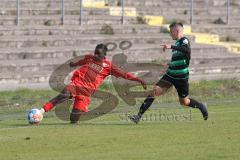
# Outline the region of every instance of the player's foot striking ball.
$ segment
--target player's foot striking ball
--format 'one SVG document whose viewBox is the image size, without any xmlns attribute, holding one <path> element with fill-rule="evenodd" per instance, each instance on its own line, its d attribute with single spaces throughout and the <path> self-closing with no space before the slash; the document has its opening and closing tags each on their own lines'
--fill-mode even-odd
<svg viewBox="0 0 240 160">
<path fill-rule="evenodd" d="M 107 50 L 107 46 L 103 44 L 98 44 L 95 49 L 94 55 L 90 54 L 85 56 L 84 59 L 80 60 L 77 62 L 72 62 L 69 64 L 71 67 L 78 66 L 82 66 L 75 70 L 71 79 L 71 82 L 65 87 L 61 93 L 43 105 L 43 108 L 41 109 L 42 113 L 50 111 L 55 106 L 69 99 L 74 99 L 74 103 L 72 111 L 70 117 L 70 122 L 74 124 L 77 123 L 80 118 L 82 112 L 88 112 L 88 106 L 90 103 L 90 99 L 91 95 L 95 92 L 103 81 L 107 76 L 112 75 L 116 77 L 121 77 L 125 79 L 138 82 L 142 85 L 144 89 L 146 89 L 146 85 L 144 81 L 134 76 L 130 73 L 124 71 L 119 68 L 106 58 Z"/>
<path fill-rule="evenodd" d="M 199 109 L 202 114 L 204 120 L 208 120 L 208 114 L 207 105 L 206 105 L 195 100 L 196 99 L 189 98 L 189 82 L 188 84 L 189 76 L 189 65 L 191 57 L 191 52 L 190 43 L 188 39 L 183 35 L 183 24 L 179 23 L 172 23 L 169 27 L 171 36 L 173 40 L 176 40 L 175 45 L 166 44 L 160 45 L 163 46 L 163 52 L 167 49 L 172 49 L 172 56 L 171 61 L 168 68 L 166 72 L 163 76 L 156 84 L 151 94 L 146 98 L 141 106 L 137 115 L 129 116 L 130 120 L 137 124 L 145 112 L 152 104 L 156 96 L 160 96 L 167 92 L 167 90 L 173 86 L 176 88 L 178 95 L 180 104 L 187 107 L 195 108 Z"/>
</svg>

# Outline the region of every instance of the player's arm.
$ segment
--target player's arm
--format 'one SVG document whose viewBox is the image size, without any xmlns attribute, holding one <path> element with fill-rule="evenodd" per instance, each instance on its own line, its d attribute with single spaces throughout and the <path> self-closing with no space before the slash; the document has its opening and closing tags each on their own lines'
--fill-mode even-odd
<svg viewBox="0 0 240 160">
<path fill-rule="evenodd" d="M 145 90 L 147 87 L 146 82 L 141 79 L 137 77 L 136 77 L 132 74 L 128 72 L 126 72 L 117 67 L 118 66 L 112 65 L 111 71 L 111 75 L 112 75 L 118 78 L 119 77 L 121 77 L 128 80 L 135 81 L 141 83 L 141 84 Z"/>
<path fill-rule="evenodd" d="M 190 43 L 188 39 L 186 38 L 185 38 L 181 41 L 181 45 L 179 46 L 171 46 L 172 49 L 180 51 L 184 53 L 185 53 L 188 58 L 189 61 L 191 58 L 191 52 Z"/>
<path fill-rule="evenodd" d="M 167 49 L 172 49 L 185 53 L 190 60 L 191 56 L 191 51 L 189 43 L 189 41 L 186 37 L 182 42 L 183 43 L 179 46 L 172 45 L 166 44 L 160 45 L 163 46 L 163 51 L 165 51 Z"/>
<path fill-rule="evenodd" d="M 177 46 L 171 45 L 171 49 L 172 49 L 188 54 L 190 54 L 191 50 L 190 52 L 190 47 L 187 45 Z"/>
<path fill-rule="evenodd" d="M 189 46 L 188 45 L 174 46 L 176 45 L 174 45 L 164 44 L 160 46 L 163 46 L 163 50 L 165 51 L 165 49 L 172 49 L 188 54 L 190 54 L 191 51 Z"/>
</svg>

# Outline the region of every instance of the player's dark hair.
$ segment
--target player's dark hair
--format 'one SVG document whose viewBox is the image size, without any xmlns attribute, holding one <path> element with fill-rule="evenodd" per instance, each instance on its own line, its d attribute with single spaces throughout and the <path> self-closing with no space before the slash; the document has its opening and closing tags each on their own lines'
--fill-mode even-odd
<svg viewBox="0 0 240 160">
<path fill-rule="evenodd" d="M 100 55 L 106 55 L 106 53 L 108 50 L 106 45 L 101 43 L 102 44 L 98 44 L 95 49 L 95 52 L 93 53 Z"/>
<path fill-rule="evenodd" d="M 183 24 L 180 22 L 174 22 L 170 24 L 169 27 L 170 28 L 178 26 L 183 27 Z"/>
</svg>

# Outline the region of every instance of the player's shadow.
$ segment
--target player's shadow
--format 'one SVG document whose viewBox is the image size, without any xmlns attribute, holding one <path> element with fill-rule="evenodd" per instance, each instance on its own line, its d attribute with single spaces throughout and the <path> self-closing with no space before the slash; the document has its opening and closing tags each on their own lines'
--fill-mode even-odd
<svg viewBox="0 0 240 160">
<path fill-rule="evenodd" d="M 24 127 L 33 127 L 38 126 L 53 125 L 66 125 L 70 124 L 66 122 L 61 122 L 59 123 L 47 123 L 33 124 L 26 123 L 18 124 L 10 124 L 7 126 L 12 127 L 21 127 L 19 128 Z"/>
<path fill-rule="evenodd" d="M 8 127 L 17 127 L 22 128 L 20 127 L 25 128 L 26 126 L 26 128 L 42 126 L 70 126 L 74 127 L 87 126 L 130 126 L 134 125 L 133 126 L 137 125 L 129 121 L 123 122 L 119 121 L 113 122 L 104 121 L 106 122 L 92 122 L 82 121 L 82 122 L 80 121 L 76 124 L 71 124 L 70 122 L 66 121 L 62 122 L 52 122 L 54 123 L 48 122 L 43 122 L 39 124 L 33 124 L 35 125 L 26 123 L 24 124 L 9 124 Z"/>
<path fill-rule="evenodd" d="M 112 126 L 121 125 L 121 126 L 128 125 L 134 125 L 133 123 L 129 122 L 123 122 L 125 123 L 119 122 L 110 122 L 112 123 L 104 122 L 85 122 L 87 121 L 81 122 L 81 121 L 76 124 L 72 124 L 69 122 L 52 123 L 42 123 L 39 125 L 46 126 L 59 126 L 57 125 L 62 126 L 62 125 L 67 126 L 67 125 L 70 126 L 74 126 L 72 127 L 77 126 Z"/>
</svg>

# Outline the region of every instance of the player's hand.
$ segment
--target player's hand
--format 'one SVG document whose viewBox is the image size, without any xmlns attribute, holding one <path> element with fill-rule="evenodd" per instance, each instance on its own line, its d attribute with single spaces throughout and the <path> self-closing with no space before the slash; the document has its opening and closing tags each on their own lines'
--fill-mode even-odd
<svg viewBox="0 0 240 160">
<path fill-rule="evenodd" d="M 166 49 L 171 49 L 171 45 L 169 44 L 161 44 L 163 45 L 159 45 L 163 47 L 163 50 L 165 53 Z"/>
<path fill-rule="evenodd" d="M 70 67 L 74 67 L 75 65 L 75 63 L 74 62 L 70 62 L 69 65 Z"/>
<path fill-rule="evenodd" d="M 164 63 L 162 64 L 164 68 L 165 68 L 169 67 L 170 63 Z"/>
<path fill-rule="evenodd" d="M 142 86 L 145 90 L 147 89 L 147 85 L 145 81 L 141 80 L 141 82 L 140 82 Z"/>
</svg>

